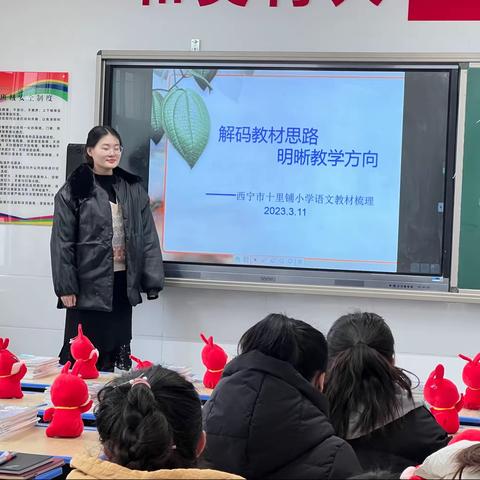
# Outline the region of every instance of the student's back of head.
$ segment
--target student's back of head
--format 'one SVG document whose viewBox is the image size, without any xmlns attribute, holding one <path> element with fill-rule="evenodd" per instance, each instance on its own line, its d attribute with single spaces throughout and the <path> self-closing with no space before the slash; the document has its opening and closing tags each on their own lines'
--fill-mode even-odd
<svg viewBox="0 0 480 480">
<path fill-rule="evenodd" d="M 447 446 L 436 451 L 423 460 L 421 465 L 417 466 L 410 466 L 402 473 L 401 478 L 447 479 L 480 479 L 480 442 L 469 440 L 461 440 L 457 441 L 456 440 Z"/>
<path fill-rule="evenodd" d="M 207 446 L 205 460 L 219 470 L 236 473 L 250 479 L 263 478 L 344 478 L 362 470 L 351 447 L 344 440 L 337 437 L 328 419 L 328 402 L 321 392 L 328 358 L 327 343 L 323 334 L 307 323 L 279 314 L 270 314 L 245 332 L 239 342 L 239 355 L 227 364 L 221 380 L 214 390 L 212 396 L 204 407 L 204 423 L 207 436 Z"/>
<path fill-rule="evenodd" d="M 455 460 L 458 465 L 458 470 L 454 478 L 480 478 L 480 443 L 476 444 L 468 447 L 458 452 L 456 456 Z"/>
<path fill-rule="evenodd" d="M 240 355 L 255 350 L 274 358 L 290 363 L 306 380 L 311 381 L 317 373 L 324 373 L 326 369 L 328 356 L 327 342 L 323 334 L 313 327 L 305 322 L 288 317 L 282 314 L 276 314 L 272 313 L 246 331 L 240 339 L 238 348 Z"/>
<path fill-rule="evenodd" d="M 109 461 L 131 469 L 142 470 L 152 470 L 196 467 L 197 456 L 203 445 L 201 403 L 193 385 L 175 372 L 155 365 L 147 370 L 129 373 L 109 383 L 98 394 L 98 405 L 95 412 L 98 431 L 106 455 Z"/>
<path fill-rule="evenodd" d="M 333 325 L 328 333 L 329 362 L 325 392 L 330 401 L 330 419 L 340 437 L 347 438 L 349 430 L 369 432 L 393 419 L 401 406 L 398 391 L 404 391 L 411 399 L 411 381 L 403 371 L 394 365 L 394 340 L 390 329 L 382 317 L 373 313 L 358 312 L 340 317 Z M 353 411 L 360 413 L 353 417 L 353 426 L 351 420 Z"/>
</svg>

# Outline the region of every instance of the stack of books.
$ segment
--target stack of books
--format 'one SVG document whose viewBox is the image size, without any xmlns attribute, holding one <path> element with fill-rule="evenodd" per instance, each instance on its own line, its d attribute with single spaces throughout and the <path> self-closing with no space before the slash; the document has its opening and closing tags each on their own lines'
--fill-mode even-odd
<svg viewBox="0 0 480 480">
<path fill-rule="evenodd" d="M 8 405 L 0 405 L 0 441 L 10 436 L 24 431 L 34 427 L 37 422 L 37 407 L 27 407 Z"/>
<path fill-rule="evenodd" d="M 53 478 L 62 475 L 62 467 L 65 461 L 61 458 L 47 455 L 42 455 L 14 452 L 3 452 L 8 455 L 9 460 L 0 465 L 0 479 L 11 479 L 24 480 L 36 478 L 42 478 L 41 475 L 50 472 L 53 474 L 53 469 L 57 475 L 48 475 L 48 478 Z"/>
<path fill-rule="evenodd" d="M 24 379 L 34 379 L 48 376 L 53 375 L 60 373 L 58 369 L 59 357 L 50 357 L 31 355 L 21 354 L 19 356 L 19 360 L 24 361 L 27 367 L 27 372 Z"/>
</svg>

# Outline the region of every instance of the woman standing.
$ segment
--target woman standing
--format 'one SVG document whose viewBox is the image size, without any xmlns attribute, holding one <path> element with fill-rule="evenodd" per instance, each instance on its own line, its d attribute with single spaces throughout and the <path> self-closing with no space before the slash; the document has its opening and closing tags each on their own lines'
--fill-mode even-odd
<svg viewBox="0 0 480 480">
<path fill-rule="evenodd" d="M 118 167 L 123 147 L 120 135 L 112 127 L 96 126 L 89 132 L 85 147 L 85 163 L 76 169 L 55 196 L 55 207 L 51 243 L 52 274 L 55 292 L 58 297 L 58 308 L 67 307 L 64 344 L 60 354 L 60 362 L 64 363 L 70 359 L 70 339 L 77 335 L 78 323 L 82 324 L 84 334 L 88 336 L 100 353 L 97 368 L 102 371 L 113 371 L 115 366 L 125 370 L 131 367 L 130 352 L 132 307 L 142 302 L 140 291 L 146 292 L 148 300 L 157 298 L 164 282 L 163 264 L 158 238 L 150 209 L 148 196 L 141 184 L 141 179 Z"/>
</svg>

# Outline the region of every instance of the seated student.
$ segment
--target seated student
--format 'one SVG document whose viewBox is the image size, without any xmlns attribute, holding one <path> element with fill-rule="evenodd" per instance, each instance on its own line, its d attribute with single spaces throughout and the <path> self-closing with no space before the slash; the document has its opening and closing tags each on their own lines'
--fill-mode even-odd
<svg viewBox="0 0 480 480">
<path fill-rule="evenodd" d="M 226 366 L 222 378 L 204 408 L 204 428 L 207 434 L 206 462 L 221 470 L 235 473 L 250 478 L 298 478 L 307 479 L 344 478 L 362 472 L 357 459 L 349 444 L 337 437 L 328 419 L 328 404 L 322 392 L 327 358 L 327 346 L 325 338 L 319 331 L 306 323 L 280 314 L 271 314 L 247 331 L 239 342 L 239 355 Z"/>
<path fill-rule="evenodd" d="M 424 460 L 420 466 L 411 466 L 404 470 L 399 478 L 407 480 L 410 479 L 414 480 L 429 479 L 460 479 L 464 478 L 473 479 L 480 479 L 480 430 L 474 429 L 466 429 L 457 434 L 450 440 L 449 445 L 433 453 Z"/>
<path fill-rule="evenodd" d="M 457 463 L 458 469 L 453 478 L 458 478 L 460 479 L 465 478 L 476 479 L 480 479 L 480 446 L 479 442 L 474 444 L 471 444 L 465 448 L 459 450 L 458 454 L 455 457 L 455 462 Z"/>
<path fill-rule="evenodd" d="M 409 467 L 401 474 L 400 478 L 405 480 L 438 479 L 480 479 L 480 443 L 466 440 L 451 444 L 446 447 L 441 449 L 427 457 L 421 465 L 417 467 Z"/>
<path fill-rule="evenodd" d="M 74 456 L 71 462 L 72 472 L 68 475 L 67 479 L 134 479 L 186 478 L 207 479 L 217 479 L 242 478 L 228 473 L 197 469 L 197 459 L 205 445 L 205 434 L 202 430 L 201 403 L 193 385 L 175 372 L 166 369 L 159 366 L 154 366 L 148 369 L 132 372 L 116 379 L 105 386 L 98 394 L 99 403 L 95 410 L 98 431 L 104 452 L 104 458 L 87 455 Z"/>
<path fill-rule="evenodd" d="M 358 313 L 343 316 L 335 322 L 328 333 L 329 361 L 325 392 L 331 404 L 330 418 L 337 433 L 351 444 L 365 470 L 386 469 L 395 472 L 401 472 L 406 466 L 420 464 L 426 456 L 448 444 L 448 436 L 423 404 L 414 402 L 411 390 L 411 381 L 405 373 L 394 365 L 394 340 L 390 329 L 383 318 L 373 313 Z"/>
</svg>

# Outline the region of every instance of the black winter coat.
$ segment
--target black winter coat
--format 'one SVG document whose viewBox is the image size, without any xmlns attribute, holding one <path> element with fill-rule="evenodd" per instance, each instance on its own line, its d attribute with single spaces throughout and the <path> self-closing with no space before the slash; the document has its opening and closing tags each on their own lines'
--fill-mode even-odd
<svg viewBox="0 0 480 480">
<path fill-rule="evenodd" d="M 426 457 L 448 444 L 449 438 L 447 434 L 425 406 L 418 406 L 397 419 L 367 434 L 357 438 L 348 440 L 354 449 L 363 468 L 370 471 L 378 469 L 386 470 L 400 474 L 406 467 L 421 464 Z"/>
<path fill-rule="evenodd" d="M 220 470 L 234 473 L 247 478 L 317 479 L 344 478 L 361 473 L 361 467 L 350 445 L 336 436 L 327 416 L 328 405 L 325 396 L 300 375 L 290 364 L 265 355 L 256 350 L 237 357 L 228 364 L 221 380 L 214 390 L 211 399 L 204 405 L 204 428 L 207 434 L 207 448 L 204 455 L 206 463 Z"/>
<path fill-rule="evenodd" d="M 51 253 L 52 273 L 55 292 L 58 297 L 73 294 L 77 296 L 76 308 L 101 311 L 112 311 L 113 282 L 112 215 L 108 195 L 105 190 L 96 184 L 93 170 L 86 164 L 82 164 L 72 174 L 56 195 L 51 242 Z M 125 249 L 127 272 L 127 293 L 130 304 L 134 306 L 142 301 L 140 291 L 153 295 L 163 288 L 164 280 L 163 264 L 158 238 L 150 209 L 148 196 L 140 182 L 140 178 L 117 167 L 114 171 L 116 178 L 113 186 L 119 203 L 122 207 L 125 235 Z M 59 299 L 59 308 L 63 305 Z"/>
</svg>

